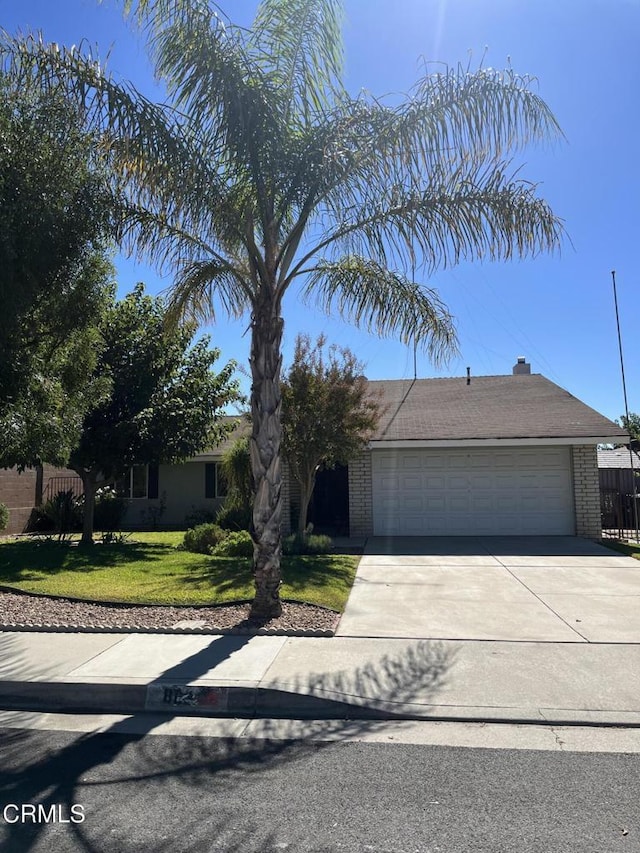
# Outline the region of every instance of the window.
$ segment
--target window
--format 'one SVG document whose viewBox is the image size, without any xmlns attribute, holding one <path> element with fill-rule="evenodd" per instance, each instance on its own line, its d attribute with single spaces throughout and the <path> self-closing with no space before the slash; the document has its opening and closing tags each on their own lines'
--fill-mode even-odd
<svg viewBox="0 0 640 853">
<path fill-rule="evenodd" d="M 117 493 L 124 497 L 132 499 L 157 499 L 159 492 L 159 465 L 136 465 L 131 467 L 126 476 L 116 482 Z"/>
<path fill-rule="evenodd" d="M 205 463 L 205 498 L 209 499 L 216 498 L 223 498 L 227 496 L 227 484 L 222 471 L 221 467 L 219 463 Z"/>
</svg>

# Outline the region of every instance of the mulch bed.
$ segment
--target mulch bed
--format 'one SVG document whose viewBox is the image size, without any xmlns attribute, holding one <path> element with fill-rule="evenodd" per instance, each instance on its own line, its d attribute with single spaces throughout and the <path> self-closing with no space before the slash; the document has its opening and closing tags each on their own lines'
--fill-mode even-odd
<svg viewBox="0 0 640 853">
<path fill-rule="evenodd" d="M 214 606 L 161 606 L 96 603 L 22 593 L 5 592 L 0 592 L 0 630 L 82 631 L 97 632 L 101 631 L 236 634 L 311 636 L 333 636 L 340 615 L 325 608 L 307 604 L 283 602 L 283 615 L 262 625 L 248 623 L 249 603 Z"/>
</svg>

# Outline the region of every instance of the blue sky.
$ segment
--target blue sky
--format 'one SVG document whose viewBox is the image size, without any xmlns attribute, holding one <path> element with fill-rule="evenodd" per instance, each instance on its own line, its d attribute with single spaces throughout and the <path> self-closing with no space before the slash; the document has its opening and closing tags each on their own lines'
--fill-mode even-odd
<svg viewBox="0 0 640 853">
<path fill-rule="evenodd" d="M 559 256 L 506 263 L 465 264 L 433 276 L 426 284 L 436 287 L 456 318 L 461 356 L 437 371 L 424 355 L 418 353 L 418 376 L 463 375 L 469 365 L 473 375 L 509 373 L 518 355 L 526 356 L 535 372 L 540 372 L 612 419 L 624 412 L 610 272 L 616 269 L 630 410 L 640 412 L 640 339 L 633 316 L 638 306 L 638 239 L 640 184 L 638 92 L 640 88 L 640 0 L 345 0 L 346 83 L 353 93 L 363 88 L 377 95 L 407 91 L 420 73 L 422 61 L 505 67 L 537 76 L 539 94 L 548 101 L 568 140 L 547 149 L 530 149 L 517 156 L 524 178 L 540 184 L 540 192 L 564 220 L 569 238 Z M 42 29 L 45 39 L 70 44 L 86 39 L 104 55 L 110 50 L 109 68 L 153 98 L 158 94 L 141 39 L 122 18 L 117 0 L 0 0 L 0 25 L 10 32 Z M 393 341 L 380 341 L 299 303 L 293 291 L 285 304 L 285 364 L 290 357 L 297 332 L 326 333 L 330 341 L 349 347 L 364 361 L 369 378 L 404 378 L 413 376 L 413 353 Z M 221 315 L 210 331 L 225 360 L 231 358 L 246 366 L 248 347 L 246 322 L 230 322 Z M 155 293 L 171 284 L 144 265 L 120 258 L 118 264 L 120 293 L 126 293 L 140 279 Z M 250 22 L 256 3 L 252 0 L 219 3 L 234 21 Z"/>
</svg>

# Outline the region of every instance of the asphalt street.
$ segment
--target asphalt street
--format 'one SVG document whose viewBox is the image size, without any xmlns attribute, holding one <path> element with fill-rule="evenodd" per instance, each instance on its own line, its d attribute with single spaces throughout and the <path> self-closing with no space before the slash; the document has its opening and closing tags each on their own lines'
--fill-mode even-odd
<svg viewBox="0 0 640 853">
<path fill-rule="evenodd" d="M 214 737 L 90 731 L 74 732 L 2 727 L 0 731 L 0 852 L 7 853 L 86 851 L 104 853 L 183 851 L 214 853 L 370 853 L 467 853 L 471 851 L 534 853 L 633 853 L 640 850 L 640 780 L 638 754 L 472 748 L 387 742 L 375 743 L 340 740 Z M 393 741 L 392 729 L 387 729 L 386 741 Z"/>
</svg>

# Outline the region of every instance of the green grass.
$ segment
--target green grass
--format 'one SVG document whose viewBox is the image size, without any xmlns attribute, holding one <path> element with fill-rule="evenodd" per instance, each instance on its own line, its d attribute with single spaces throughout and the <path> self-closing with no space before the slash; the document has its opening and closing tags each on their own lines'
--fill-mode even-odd
<svg viewBox="0 0 640 853">
<path fill-rule="evenodd" d="M 177 532 L 135 533 L 124 543 L 106 546 L 100 544 L 87 548 L 33 539 L 5 540 L 0 543 L 0 585 L 37 593 L 73 597 L 96 601 L 118 601 L 130 603 L 180 604 L 220 604 L 254 597 L 250 559 L 211 557 L 180 550 L 175 546 L 182 542 L 183 533 Z M 359 557 L 349 555 L 285 556 L 282 562 L 283 582 L 281 597 L 321 605 L 342 612 L 352 585 Z"/>
<path fill-rule="evenodd" d="M 640 560 L 640 544 L 629 542 L 624 542 L 613 540 L 603 540 L 602 544 L 611 549 Z"/>
</svg>

